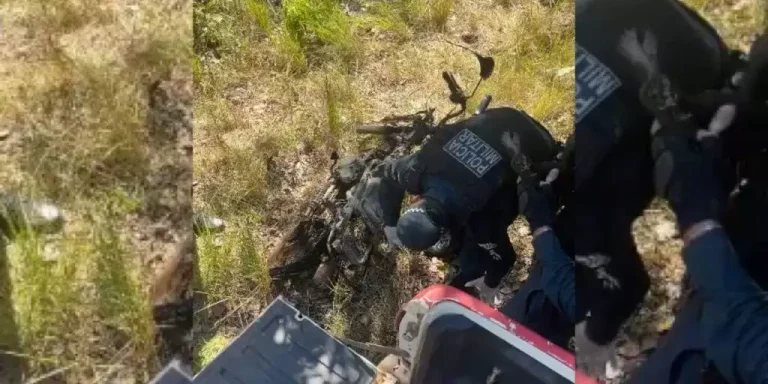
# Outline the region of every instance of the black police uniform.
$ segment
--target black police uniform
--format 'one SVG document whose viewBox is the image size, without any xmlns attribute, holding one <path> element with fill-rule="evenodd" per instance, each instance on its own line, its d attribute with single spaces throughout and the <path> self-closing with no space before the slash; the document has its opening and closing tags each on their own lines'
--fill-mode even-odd
<svg viewBox="0 0 768 384">
<path fill-rule="evenodd" d="M 632 313 L 649 288 L 649 278 L 641 261 L 631 234 L 631 225 L 653 198 L 652 164 L 649 130 L 653 118 L 641 106 L 638 96 L 639 85 L 644 81 L 642 74 L 619 50 L 619 43 L 625 31 L 635 29 L 642 40 L 649 30 L 657 40 L 658 58 L 661 71 L 677 82 L 683 91 L 692 93 L 713 88 L 719 89 L 725 78 L 727 50 L 712 28 L 694 13 L 675 0 L 577 0 L 576 35 L 576 158 L 574 206 L 576 219 L 576 255 L 586 260 L 608 260 L 601 263 L 592 263 L 591 268 L 600 268 L 609 279 L 598 279 L 595 272 L 577 282 L 580 290 L 588 290 L 592 293 L 584 304 L 592 313 L 587 325 L 587 333 L 593 341 L 603 344 L 614 338 L 620 326 Z"/>
<path fill-rule="evenodd" d="M 460 228 L 464 235 L 459 253 L 462 272 L 451 283 L 461 288 L 466 283 L 485 274 L 488 286 L 496 286 L 513 265 L 515 256 L 505 228 L 517 217 L 516 178 L 510 167 L 510 158 L 502 142 L 502 134 L 518 133 L 522 149 L 534 163 L 553 159 L 557 149 L 557 143 L 543 126 L 522 111 L 504 107 L 490 109 L 481 114 L 460 122 L 444 126 L 428 140 L 419 152 L 386 165 L 379 193 L 379 203 L 382 208 L 385 225 L 396 226 L 405 191 L 440 202 L 448 217 L 447 226 L 456 234 Z"/>
</svg>

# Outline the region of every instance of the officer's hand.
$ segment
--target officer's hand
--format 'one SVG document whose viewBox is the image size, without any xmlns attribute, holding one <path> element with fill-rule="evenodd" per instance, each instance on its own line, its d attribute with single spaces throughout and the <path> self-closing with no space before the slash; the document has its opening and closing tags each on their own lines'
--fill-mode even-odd
<svg viewBox="0 0 768 384">
<path fill-rule="evenodd" d="M 525 181 L 519 178 L 517 188 L 518 196 L 519 212 L 525 216 L 532 232 L 544 226 L 550 226 L 554 220 L 555 214 L 555 200 L 551 190 L 549 183 L 553 182 L 556 177 L 558 170 L 553 168 L 548 175 L 544 184 L 544 188 L 532 181 Z"/>
<path fill-rule="evenodd" d="M 388 226 L 384 228 L 385 237 L 390 248 L 395 249 L 399 249 L 403 248 L 403 246 L 399 239 L 397 235 L 397 230 L 395 226 Z"/>
<path fill-rule="evenodd" d="M 692 224 L 706 220 L 718 220 L 720 216 L 727 198 L 727 194 L 722 175 L 724 165 L 721 153 L 719 133 L 711 130 L 699 130 L 694 132 L 673 127 L 664 127 L 656 120 L 651 128 L 652 140 L 652 153 L 655 164 L 654 179 L 657 194 L 668 200 L 677 217 L 681 232 L 685 232 Z"/>
</svg>

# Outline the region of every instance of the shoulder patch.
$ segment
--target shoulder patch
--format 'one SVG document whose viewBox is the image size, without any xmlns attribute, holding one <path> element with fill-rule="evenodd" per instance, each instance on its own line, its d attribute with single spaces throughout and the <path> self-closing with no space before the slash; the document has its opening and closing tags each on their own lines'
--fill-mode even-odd
<svg viewBox="0 0 768 384">
<path fill-rule="evenodd" d="M 483 177 L 487 172 L 491 168 L 501 161 L 502 157 L 496 150 L 468 129 L 463 129 L 446 144 L 442 149 L 479 178 Z"/>
<path fill-rule="evenodd" d="M 577 44 L 576 46 L 575 69 L 575 84 L 576 88 L 575 97 L 575 121 L 577 123 L 614 91 L 622 85 L 617 76 L 606 66 L 595 57 Z"/>
</svg>

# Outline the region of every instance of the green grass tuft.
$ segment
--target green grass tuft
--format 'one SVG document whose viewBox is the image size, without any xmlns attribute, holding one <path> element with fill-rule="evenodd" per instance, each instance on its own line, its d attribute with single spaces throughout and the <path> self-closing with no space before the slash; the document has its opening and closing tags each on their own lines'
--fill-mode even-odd
<svg viewBox="0 0 768 384">
<path fill-rule="evenodd" d="M 271 26 L 271 22 L 269 14 L 269 7 L 265 0 L 246 0 L 246 6 L 248 11 L 253 17 L 256 24 L 261 30 L 265 31 L 269 31 Z"/>
<path fill-rule="evenodd" d="M 300 45 L 305 52 L 310 52 L 326 58 L 340 57 L 343 63 L 350 63 L 356 56 L 356 41 L 353 33 L 351 21 L 344 13 L 339 3 L 333 0 L 285 0 L 283 4 L 284 14 L 284 26 L 289 36 Z"/>
<path fill-rule="evenodd" d="M 308 68 L 308 61 L 307 56 L 301 44 L 296 37 L 283 27 L 275 31 L 270 39 L 278 53 L 278 65 L 285 68 L 287 72 L 300 74 L 306 72 Z"/>
<path fill-rule="evenodd" d="M 217 334 L 202 344 L 202 346 L 196 349 L 195 364 L 197 368 L 196 371 L 210 363 L 230 342 L 230 338 L 223 335 Z"/>
<path fill-rule="evenodd" d="M 18 233 L 8 251 L 12 292 L 10 300 L 15 305 L 15 324 L 2 324 L 3 329 L 15 329 L 19 336 L 18 353 L 23 353 L 29 371 L 43 373 L 58 368 L 72 366 L 61 375 L 68 382 L 77 382 L 86 377 L 110 377 L 97 363 L 106 356 L 110 359 L 119 358 L 124 366 L 120 371 L 131 370 L 130 375 L 146 380 L 155 368 L 154 324 L 142 272 L 120 238 L 121 234 L 114 224 L 125 212 L 120 210 L 95 213 L 91 207 L 87 217 L 101 218 L 89 223 L 84 216 L 82 223 L 90 224 L 91 229 L 84 233 L 70 233 L 53 242 L 28 231 Z M 49 261 L 46 256 L 56 254 L 55 261 Z M 13 335 L 1 335 L 0 344 L 5 344 L 2 339 Z"/>
<path fill-rule="evenodd" d="M 430 3 L 430 12 L 429 17 L 432 24 L 436 29 L 440 30 L 444 29 L 452 10 L 454 6 L 454 0 L 432 0 Z"/>
<path fill-rule="evenodd" d="M 360 28 L 372 28 L 391 33 L 398 41 L 403 42 L 413 38 L 413 33 L 409 25 L 401 16 L 398 9 L 387 2 L 377 2 L 370 5 L 368 14 L 360 16 L 357 21 Z"/>
<path fill-rule="evenodd" d="M 343 336 L 347 336 L 350 329 L 350 320 L 348 312 L 350 302 L 354 296 L 351 288 L 342 282 L 338 282 L 333 287 L 333 299 L 330 317 L 327 323 L 328 329 L 332 335 Z"/>
<path fill-rule="evenodd" d="M 332 148 L 338 148 L 341 140 L 345 139 L 351 133 L 350 130 L 352 124 L 357 117 L 356 112 L 358 98 L 352 86 L 349 78 L 340 72 L 330 70 L 323 79 L 322 85 L 323 91 L 323 98 L 325 106 L 325 114 L 327 126 L 327 132 L 320 132 L 318 139 L 324 143 L 329 143 Z"/>
<path fill-rule="evenodd" d="M 198 289 L 206 295 L 207 299 L 211 302 L 227 299 L 232 300 L 263 300 L 265 293 L 269 291 L 270 280 L 262 256 L 263 248 L 254 237 L 244 232 L 235 233 L 227 232 L 223 239 L 223 245 L 216 245 L 214 235 L 203 235 L 198 240 L 199 269 L 196 278 L 199 285 Z"/>
</svg>

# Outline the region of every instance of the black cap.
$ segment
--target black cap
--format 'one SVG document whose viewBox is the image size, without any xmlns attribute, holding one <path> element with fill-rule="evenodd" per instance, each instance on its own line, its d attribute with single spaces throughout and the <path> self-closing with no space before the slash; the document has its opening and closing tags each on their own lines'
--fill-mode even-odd
<svg viewBox="0 0 768 384">
<path fill-rule="evenodd" d="M 423 199 L 407 209 L 397 223 L 397 235 L 403 246 L 414 251 L 422 251 L 427 249 L 436 243 L 440 238 L 445 221 L 442 212 L 442 207 L 436 202 L 430 199 Z"/>
</svg>

